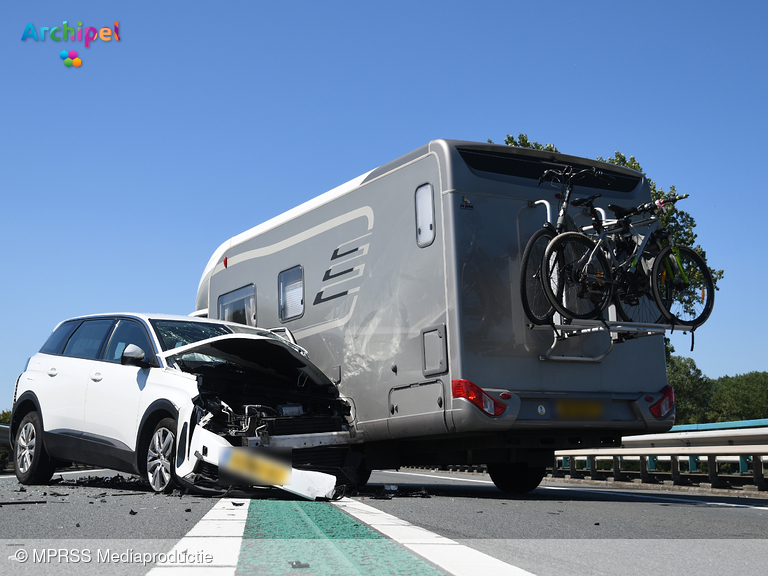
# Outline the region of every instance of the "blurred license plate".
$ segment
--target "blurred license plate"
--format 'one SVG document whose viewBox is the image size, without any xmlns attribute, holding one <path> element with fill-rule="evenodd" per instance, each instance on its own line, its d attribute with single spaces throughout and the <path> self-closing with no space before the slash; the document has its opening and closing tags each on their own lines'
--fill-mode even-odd
<svg viewBox="0 0 768 576">
<path fill-rule="evenodd" d="M 604 407 L 603 402 L 597 400 L 575 399 L 569 399 L 567 400 L 559 400 L 556 404 L 556 414 L 558 419 L 567 420 L 598 420 L 603 418 L 604 412 Z"/>
<path fill-rule="evenodd" d="M 284 485 L 290 483 L 291 477 L 291 466 L 283 460 L 263 451 L 239 448 L 230 448 L 221 452 L 219 463 L 220 471 L 228 475 L 250 484 L 259 485 Z"/>
</svg>

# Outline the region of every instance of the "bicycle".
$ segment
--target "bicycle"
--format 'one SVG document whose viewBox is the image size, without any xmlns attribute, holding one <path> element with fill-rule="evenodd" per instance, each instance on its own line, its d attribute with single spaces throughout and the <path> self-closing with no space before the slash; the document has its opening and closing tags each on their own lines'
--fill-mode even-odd
<svg viewBox="0 0 768 576">
<path fill-rule="evenodd" d="M 669 231 L 660 227 L 658 213 L 688 195 L 668 197 L 633 208 L 608 205 L 617 218 L 606 226 L 593 203 L 593 199 L 574 201 L 572 205 L 583 205 L 590 210 L 594 240 L 583 232 L 564 232 L 551 241 L 547 247 L 542 261 L 542 285 L 549 301 L 558 313 L 569 319 L 598 319 L 613 301 L 619 316 L 625 321 L 658 324 L 665 320 L 694 328 L 704 323 L 711 312 L 714 302 L 714 284 L 709 270 L 701 256 L 689 247 L 676 245 Z M 630 218 L 640 214 L 650 214 L 638 222 L 632 222 Z"/>
<path fill-rule="evenodd" d="M 562 186 L 561 202 L 557 221 L 554 226 L 549 222 L 545 222 L 544 226 L 533 234 L 529 239 L 524 250 L 521 262 L 519 289 L 523 310 L 530 321 L 537 325 L 550 324 L 555 310 L 545 293 L 542 285 L 541 264 L 545 250 L 551 241 L 559 234 L 566 230 L 576 230 L 574 223 L 568 216 L 571 195 L 574 181 L 590 176 L 609 182 L 614 179 L 593 167 L 575 172 L 572 166 L 565 166 L 562 170 L 546 169 L 539 179 L 537 187 L 545 181 L 559 182 Z M 597 194 L 592 197 L 592 201 L 601 195 Z"/>
</svg>

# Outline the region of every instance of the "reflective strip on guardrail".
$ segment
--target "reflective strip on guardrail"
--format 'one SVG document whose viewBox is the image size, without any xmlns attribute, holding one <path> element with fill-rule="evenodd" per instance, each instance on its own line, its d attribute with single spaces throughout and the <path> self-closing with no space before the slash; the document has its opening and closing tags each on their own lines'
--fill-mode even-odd
<svg viewBox="0 0 768 576">
<path fill-rule="evenodd" d="M 557 451 L 556 456 L 650 456 L 671 455 L 684 456 L 695 455 L 699 456 L 710 455 L 768 455 L 768 427 L 763 428 L 751 428 L 668 433 L 623 437 L 622 447 L 566 450 Z"/>
</svg>

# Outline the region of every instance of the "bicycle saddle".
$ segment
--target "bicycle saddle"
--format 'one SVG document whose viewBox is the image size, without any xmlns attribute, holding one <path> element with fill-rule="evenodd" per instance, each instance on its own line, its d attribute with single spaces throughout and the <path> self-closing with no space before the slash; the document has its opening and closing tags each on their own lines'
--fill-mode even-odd
<svg viewBox="0 0 768 576">
<path fill-rule="evenodd" d="M 586 198 L 577 198 L 571 201 L 571 206 L 578 207 L 584 205 L 591 206 L 593 201 L 602 196 L 598 193 Z"/>
</svg>

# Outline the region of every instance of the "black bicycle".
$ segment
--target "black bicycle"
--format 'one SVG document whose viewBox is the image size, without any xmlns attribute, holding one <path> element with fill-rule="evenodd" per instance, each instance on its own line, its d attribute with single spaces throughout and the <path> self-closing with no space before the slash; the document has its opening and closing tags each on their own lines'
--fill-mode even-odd
<svg viewBox="0 0 768 576">
<path fill-rule="evenodd" d="M 669 323 L 696 327 L 704 323 L 712 311 L 714 302 L 714 285 L 709 269 L 701 256 L 689 247 L 676 245 L 670 232 L 659 224 L 659 212 L 688 196 L 671 196 L 635 207 L 608 206 L 617 219 L 605 223 L 590 198 L 578 202 L 588 208 L 592 217 L 592 226 L 582 232 L 565 232 L 553 239 L 546 248 L 542 262 L 542 285 L 549 302 L 562 316 L 572 319 L 599 319 L 612 301 L 624 321 L 646 323 Z M 631 220 L 636 216 L 641 216 L 640 220 Z"/>
<path fill-rule="evenodd" d="M 519 289 L 523 309 L 528 319 L 535 325 L 549 325 L 556 310 L 547 296 L 542 283 L 542 262 L 546 248 L 557 235 L 565 231 L 575 231 L 576 227 L 568 214 L 569 206 L 595 200 L 601 194 L 596 194 L 587 199 L 570 200 L 574 182 L 589 177 L 613 183 L 612 177 L 593 167 L 575 172 L 572 166 L 565 166 L 562 170 L 546 169 L 539 179 L 538 184 L 549 181 L 561 184 L 561 202 L 557 221 L 554 226 L 549 222 L 545 222 L 543 227 L 535 232 L 528 241 L 524 250 L 521 262 Z"/>
</svg>

